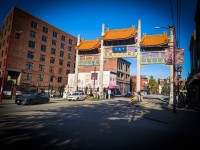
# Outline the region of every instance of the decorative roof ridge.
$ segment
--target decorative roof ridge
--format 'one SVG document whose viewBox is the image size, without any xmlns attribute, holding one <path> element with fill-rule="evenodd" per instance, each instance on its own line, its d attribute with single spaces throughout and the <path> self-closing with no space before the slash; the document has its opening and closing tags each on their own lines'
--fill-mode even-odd
<svg viewBox="0 0 200 150">
<path fill-rule="evenodd" d="M 100 39 L 98 38 L 94 40 L 86 40 L 83 38 L 80 43 L 76 46 L 76 48 L 81 50 L 87 50 L 85 49 L 89 50 L 95 48 L 99 48 L 100 43 Z M 80 48 L 81 46 L 81 49 Z"/>
</svg>

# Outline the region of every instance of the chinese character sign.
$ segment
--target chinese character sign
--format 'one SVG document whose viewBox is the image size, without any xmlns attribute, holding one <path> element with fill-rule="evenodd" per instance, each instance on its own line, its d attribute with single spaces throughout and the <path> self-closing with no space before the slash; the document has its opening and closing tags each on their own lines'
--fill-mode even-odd
<svg viewBox="0 0 200 150">
<path fill-rule="evenodd" d="M 117 58 L 115 57 L 119 58 L 130 57 L 134 57 L 135 59 L 136 55 L 136 52 L 135 54 L 136 50 L 136 45 L 127 45 L 129 46 L 125 46 L 111 47 L 106 47 L 105 49 L 104 58 L 112 58 L 114 57 Z"/>
<path fill-rule="evenodd" d="M 112 50 L 113 53 L 125 53 L 126 51 L 126 46 L 121 46 L 119 47 L 113 47 Z"/>
</svg>

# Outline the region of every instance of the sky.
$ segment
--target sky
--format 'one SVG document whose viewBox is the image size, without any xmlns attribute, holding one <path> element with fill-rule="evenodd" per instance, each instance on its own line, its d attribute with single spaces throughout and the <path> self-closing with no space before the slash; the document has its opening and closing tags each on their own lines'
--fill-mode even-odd
<svg viewBox="0 0 200 150">
<path fill-rule="evenodd" d="M 169 30 L 165 28 L 159 29 L 154 29 L 154 27 L 159 26 L 168 27 L 174 23 L 175 28 L 179 27 L 180 33 L 177 37 L 179 42 L 179 47 L 184 49 L 184 62 L 182 74 L 182 78 L 187 78 L 188 74 L 191 70 L 190 65 L 190 59 L 189 46 L 191 37 L 195 29 L 195 24 L 194 19 L 197 2 L 197 0 L 181 0 L 181 7 L 177 7 L 177 0 L 171 0 L 171 5 L 170 4 L 170 0 L 97 0 L 28 0 L 0 0 L 0 27 L 2 27 L 3 20 L 12 8 L 14 6 L 16 6 L 44 21 L 76 37 L 79 33 L 83 39 L 92 40 L 101 36 L 102 24 L 105 24 L 106 28 L 114 29 L 129 28 L 133 25 L 138 26 L 138 20 L 141 19 L 141 30 L 142 36 L 145 32 L 147 35 L 160 34 L 167 31 L 169 36 Z M 149 76 L 153 75 L 155 79 L 162 78 L 169 78 L 170 74 L 169 66 L 165 66 L 161 64 L 155 64 L 153 65 L 148 65 L 141 67 L 141 75 L 144 75 L 149 78 Z M 130 75 L 136 75 L 136 61 L 132 58 L 126 58 L 131 64 L 131 68 Z M 177 26 L 177 10 L 180 9 L 180 24 Z"/>
</svg>

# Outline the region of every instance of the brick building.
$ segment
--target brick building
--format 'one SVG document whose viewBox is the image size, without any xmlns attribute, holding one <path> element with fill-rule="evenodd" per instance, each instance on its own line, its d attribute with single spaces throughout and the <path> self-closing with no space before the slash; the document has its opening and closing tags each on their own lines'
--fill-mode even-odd
<svg viewBox="0 0 200 150">
<path fill-rule="evenodd" d="M 196 29 L 194 33 L 191 38 L 190 43 L 190 48 L 189 46 L 190 52 L 190 56 L 191 68 L 191 72 L 187 80 L 188 90 L 188 92 L 190 96 L 190 98 L 194 103 L 195 104 L 200 107 L 200 20 L 199 16 L 200 12 L 200 1 L 198 1 L 197 4 L 195 16 L 194 21 L 195 19 Z"/>
<path fill-rule="evenodd" d="M 140 83 L 140 87 L 141 91 L 145 91 L 147 89 L 148 83 L 148 78 L 145 76 L 141 75 L 140 80 L 141 78 Z M 131 75 L 130 80 L 135 83 L 135 86 L 137 81 L 137 76 L 132 76 Z M 132 87 L 132 93 L 135 93 L 136 91 L 136 86 L 135 89 Z"/>
<path fill-rule="evenodd" d="M 68 74 L 74 72 L 75 64 L 75 47 L 77 42 L 77 38 L 59 29 L 16 7 L 14 7 L 8 14 L 4 20 L 2 26 L 0 30 L 0 58 L 1 78 L 3 74 L 4 64 L 7 56 L 6 80 L 12 80 L 18 85 L 31 86 L 35 87 L 40 88 L 54 87 L 56 89 L 61 86 L 67 84 Z M 19 33 L 19 38 L 14 37 L 15 32 Z"/>
</svg>

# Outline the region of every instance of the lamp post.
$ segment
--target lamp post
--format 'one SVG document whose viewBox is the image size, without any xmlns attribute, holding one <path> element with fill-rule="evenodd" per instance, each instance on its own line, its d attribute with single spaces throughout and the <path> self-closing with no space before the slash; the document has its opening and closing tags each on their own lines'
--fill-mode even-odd
<svg viewBox="0 0 200 150">
<path fill-rule="evenodd" d="M 178 66 L 176 69 L 177 75 L 177 89 L 178 99 L 179 101 L 180 88 L 180 84 L 181 74 L 183 67 L 182 66 Z"/>
<path fill-rule="evenodd" d="M 175 41 L 176 43 L 175 36 L 175 30 L 174 26 L 165 27 L 161 26 L 162 27 L 153 27 L 156 29 L 165 28 L 170 30 L 170 40 L 169 44 L 170 50 L 172 53 L 172 64 L 170 66 L 170 80 L 171 78 L 170 83 L 170 96 L 169 105 L 176 105 L 175 102 L 175 93 L 174 91 L 175 87 L 174 89 L 175 81 L 175 72 L 174 74 L 175 68 Z"/>
<path fill-rule="evenodd" d="M 13 36 L 18 39 L 20 39 L 18 38 L 22 35 L 20 34 L 24 31 L 16 31 L 13 33 L 11 32 L 9 36 L 9 41 L 8 46 L 6 52 L 6 57 L 4 61 L 4 66 L 2 67 L 4 67 L 3 71 L 2 80 L 1 86 L 0 97 L 0 102 L 2 102 L 3 92 L 4 84 L 6 76 L 7 64 L 8 60 L 8 56 L 10 48 L 11 42 L 11 36 Z"/>
</svg>

